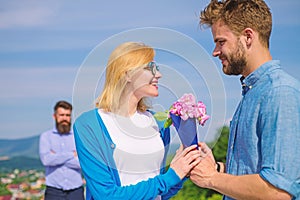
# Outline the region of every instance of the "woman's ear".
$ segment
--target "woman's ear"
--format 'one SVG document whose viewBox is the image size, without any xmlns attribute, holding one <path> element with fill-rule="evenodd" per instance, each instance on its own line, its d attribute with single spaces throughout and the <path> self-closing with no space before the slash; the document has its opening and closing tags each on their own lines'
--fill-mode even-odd
<svg viewBox="0 0 300 200">
<path fill-rule="evenodd" d="M 126 82 L 130 83 L 132 80 L 131 81 L 131 76 L 129 72 L 127 71 L 125 72 Z"/>
</svg>

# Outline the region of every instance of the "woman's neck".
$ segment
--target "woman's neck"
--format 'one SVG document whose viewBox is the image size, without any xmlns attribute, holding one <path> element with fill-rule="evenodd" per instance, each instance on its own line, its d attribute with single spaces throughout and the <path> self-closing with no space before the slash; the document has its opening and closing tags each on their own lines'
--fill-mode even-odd
<svg viewBox="0 0 300 200">
<path fill-rule="evenodd" d="M 131 116 L 135 114 L 137 110 L 137 106 L 139 101 L 139 99 L 137 99 L 132 93 L 130 94 L 123 94 L 121 97 L 119 103 L 119 107 L 117 111 L 116 109 L 116 114 L 127 117 Z"/>
</svg>

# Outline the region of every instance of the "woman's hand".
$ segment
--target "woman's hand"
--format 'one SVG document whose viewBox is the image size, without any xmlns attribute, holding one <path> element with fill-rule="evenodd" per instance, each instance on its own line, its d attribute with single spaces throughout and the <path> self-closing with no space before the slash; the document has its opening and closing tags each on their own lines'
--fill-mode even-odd
<svg viewBox="0 0 300 200">
<path fill-rule="evenodd" d="M 193 145 L 184 149 L 183 148 L 182 144 L 179 149 L 176 152 L 176 154 L 171 163 L 170 166 L 176 173 L 180 178 L 181 179 L 182 179 L 199 163 L 201 159 L 200 154 L 201 156 L 201 151 L 196 148 L 197 146 L 198 145 Z"/>
</svg>

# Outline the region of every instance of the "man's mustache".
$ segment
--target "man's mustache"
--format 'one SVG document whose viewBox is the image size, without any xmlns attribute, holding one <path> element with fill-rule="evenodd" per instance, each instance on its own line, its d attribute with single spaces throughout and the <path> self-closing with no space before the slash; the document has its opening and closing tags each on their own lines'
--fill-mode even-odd
<svg viewBox="0 0 300 200">
<path fill-rule="evenodd" d="M 65 123 L 70 124 L 70 122 L 65 120 L 62 121 L 58 123 L 60 124 Z"/>
</svg>

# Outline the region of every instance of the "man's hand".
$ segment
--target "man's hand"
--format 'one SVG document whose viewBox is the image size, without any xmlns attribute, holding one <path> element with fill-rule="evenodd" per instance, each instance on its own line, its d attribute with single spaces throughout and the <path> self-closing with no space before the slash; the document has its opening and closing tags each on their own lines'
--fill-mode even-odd
<svg viewBox="0 0 300 200">
<path fill-rule="evenodd" d="M 75 157 L 79 156 L 77 155 L 77 151 L 75 150 L 73 151 L 74 157 Z"/>
<path fill-rule="evenodd" d="M 204 143 L 199 143 L 199 148 L 201 151 L 201 160 L 198 165 L 193 168 L 190 173 L 190 178 L 194 183 L 200 187 L 207 188 L 209 188 L 211 185 L 211 177 L 217 174 L 216 165 L 216 163 L 214 157 L 210 148 Z"/>
</svg>

